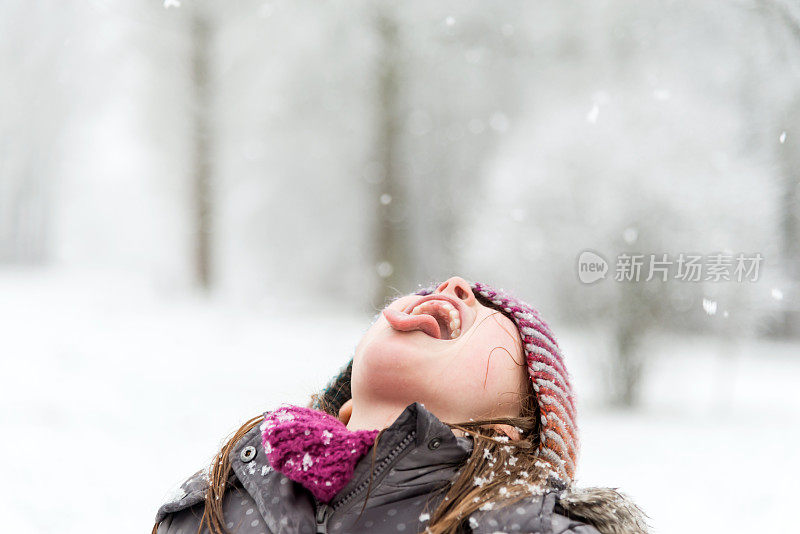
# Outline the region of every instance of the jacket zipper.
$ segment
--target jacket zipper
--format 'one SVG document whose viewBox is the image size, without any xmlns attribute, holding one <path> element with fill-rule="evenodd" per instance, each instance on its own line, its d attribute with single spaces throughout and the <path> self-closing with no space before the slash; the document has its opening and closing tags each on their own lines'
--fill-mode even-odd
<svg viewBox="0 0 800 534">
<path fill-rule="evenodd" d="M 416 435 L 415 429 L 401 441 L 378 466 L 375 467 L 370 478 L 363 481 L 335 504 L 331 505 L 321 504 L 315 497 L 316 511 L 315 518 L 316 520 L 317 534 L 327 534 L 327 524 L 331 515 L 353 499 L 357 495 L 369 487 L 370 480 L 377 483 L 377 478 L 414 439 Z"/>
<path fill-rule="evenodd" d="M 327 530 L 328 512 L 330 509 L 329 505 L 319 503 L 315 497 L 315 501 L 317 505 L 316 510 L 315 518 L 316 522 L 316 534 L 327 534 Z"/>
</svg>

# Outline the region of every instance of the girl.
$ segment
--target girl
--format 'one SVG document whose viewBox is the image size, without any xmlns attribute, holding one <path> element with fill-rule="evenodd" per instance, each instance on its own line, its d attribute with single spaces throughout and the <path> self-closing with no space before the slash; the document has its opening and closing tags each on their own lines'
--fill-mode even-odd
<svg viewBox="0 0 800 534">
<path fill-rule="evenodd" d="M 209 467 L 182 484 L 180 495 L 159 509 L 153 534 L 351 533 L 532 533 L 611 534 L 648 532 L 640 509 L 614 490 L 573 488 L 578 448 L 574 395 L 559 347 L 550 329 L 531 306 L 489 286 L 454 277 L 437 286 L 395 299 L 379 316 L 357 345 L 353 359 L 306 408 L 287 406 L 247 421 L 225 445 Z"/>
</svg>

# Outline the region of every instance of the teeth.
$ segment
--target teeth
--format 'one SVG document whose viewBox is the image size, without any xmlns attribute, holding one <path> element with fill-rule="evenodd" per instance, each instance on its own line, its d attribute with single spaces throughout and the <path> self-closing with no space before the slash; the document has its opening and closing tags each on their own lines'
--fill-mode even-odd
<svg viewBox="0 0 800 534">
<path fill-rule="evenodd" d="M 450 319 L 448 326 L 451 333 L 449 338 L 454 339 L 460 336 L 461 332 L 461 323 L 458 310 L 450 303 L 442 300 L 432 299 L 433 300 L 426 301 L 416 306 L 410 313 L 412 315 L 418 315 L 426 312 L 423 310 L 432 311 L 436 309 L 443 310 L 446 312 Z"/>
</svg>

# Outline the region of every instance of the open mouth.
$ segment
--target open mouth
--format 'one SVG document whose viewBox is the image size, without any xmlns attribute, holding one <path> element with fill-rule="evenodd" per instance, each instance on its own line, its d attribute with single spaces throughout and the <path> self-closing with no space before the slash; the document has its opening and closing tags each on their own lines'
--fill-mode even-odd
<svg viewBox="0 0 800 534">
<path fill-rule="evenodd" d="M 459 309 L 446 299 L 433 297 L 424 300 L 413 307 L 404 311 L 398 311 L 387 308 L 383 312 L 386 319 L 395 330 L 407 332 L 418 330 L 438 339 L 449 340 L 458 338 L 461 334 L 461 319 Z"/>
</svg>

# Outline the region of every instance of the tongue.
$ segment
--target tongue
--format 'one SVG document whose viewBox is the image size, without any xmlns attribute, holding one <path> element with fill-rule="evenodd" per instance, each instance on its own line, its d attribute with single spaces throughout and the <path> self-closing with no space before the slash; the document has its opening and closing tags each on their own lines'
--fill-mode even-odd
<svg viewBox="0 0 800 534">
<path fill-rule="evenodd" d="M 415 315 L 411 315 L 391 309 L 384 309 L 383 314 L 391 326 L 396 330 L 406 332 L 418 330 L 438 339 L 441 339 L 441 331 L 438 322 L 433 316 L 425 314 Z"/>
</svg>

